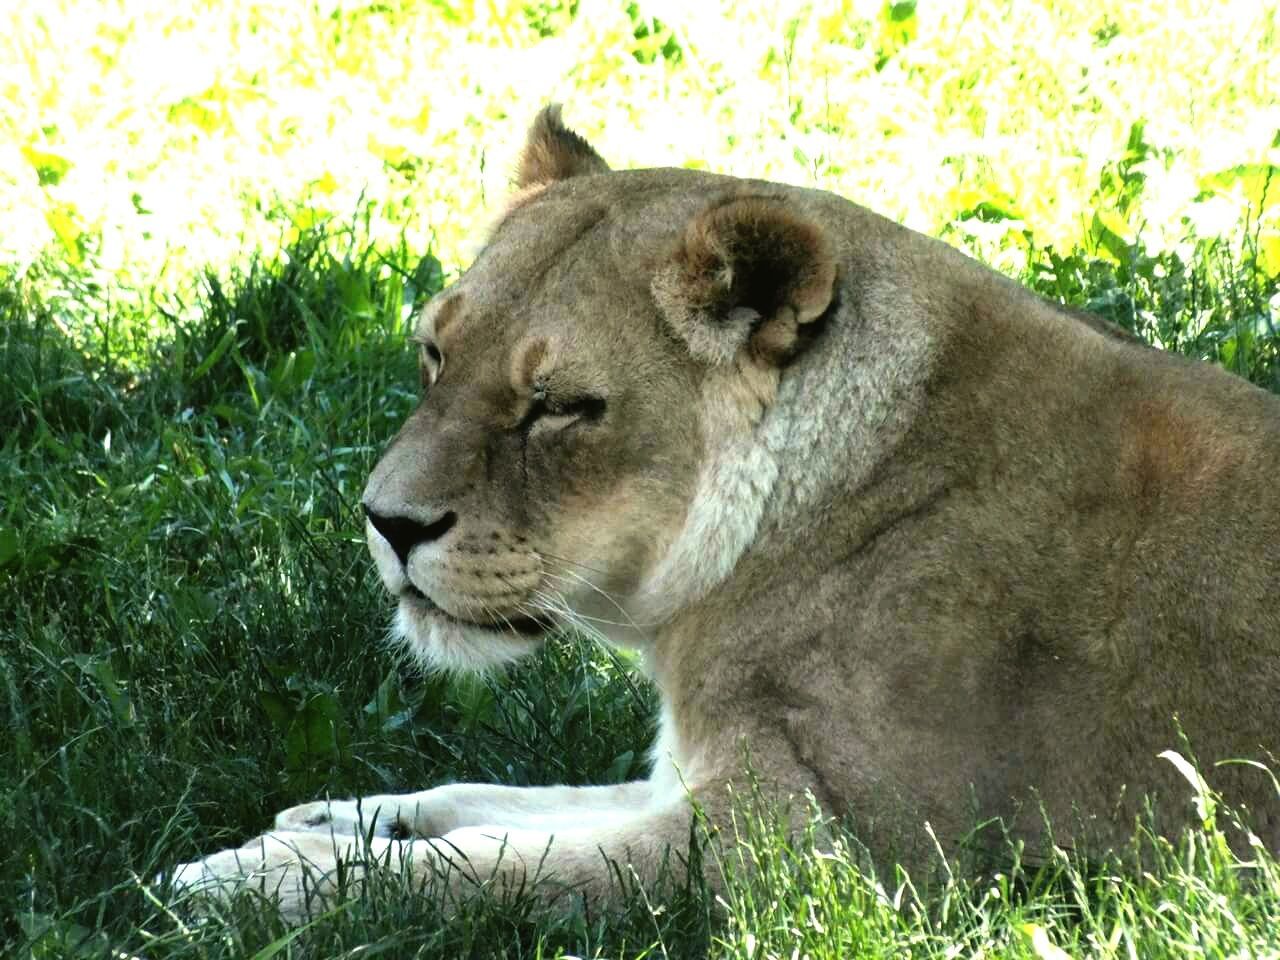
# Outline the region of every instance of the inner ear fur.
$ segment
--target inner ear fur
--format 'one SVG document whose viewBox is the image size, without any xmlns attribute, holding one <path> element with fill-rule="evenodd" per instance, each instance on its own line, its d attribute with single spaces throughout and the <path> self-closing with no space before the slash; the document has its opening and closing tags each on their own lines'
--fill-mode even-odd
<svg viewBox="0 0 1280 960">
<path fill-rule="evenodd" d="M 690 221 L 673 255 L 654 275 L 650 289 L 671 330 L 686 342 L 694 355 L 712 364 L 731 363 L 745 347 L 754 360 L 773 365 L 781 364 L 797 350 L 800 328 L 823 314 L 834 296 L 836 266 L 830 242 L 822 228 L 790 210 L 783 200 L 760 196 L 731 198 L 699 213 Z"/>
<path fill-rule="evenodd" d="M 586 140 L 563 123 L 560 104 L 550 104 L 539 111 L 532 124 L 517 168 L 516 187 L 520 190 L 573 177 L 608 172 L 609 166 Z"/>
</svg>

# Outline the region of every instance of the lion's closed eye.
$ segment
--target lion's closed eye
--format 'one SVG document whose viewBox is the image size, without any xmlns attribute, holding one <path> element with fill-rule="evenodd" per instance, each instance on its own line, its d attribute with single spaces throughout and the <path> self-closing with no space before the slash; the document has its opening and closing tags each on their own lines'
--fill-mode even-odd
<svg viewBox="0 0 1280 960">
<path fill-rule="evenodd" d="M 579 423 L 596 423 L 603 419 L 607 408 L 607 402 L 602 396 L 584 395 L 562 400 L 536 394 L 533 401 L 516 429 L 528 436 L 535 430 L 546 432 L 562 430 Z"/>
</svg>

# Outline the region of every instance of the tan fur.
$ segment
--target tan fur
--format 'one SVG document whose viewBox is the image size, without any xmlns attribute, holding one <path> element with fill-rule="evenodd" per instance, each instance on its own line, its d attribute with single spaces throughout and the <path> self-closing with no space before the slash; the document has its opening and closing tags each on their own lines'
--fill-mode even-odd
<svg viewBox="0 0 1280 960">
<path fill-rule="evenodd" d="M 495 230 L 500 226 L 502 221 L 511 213 L 530 202 L 543 192 L 552 182 L 535 182 L 519 188 L 506 199 L 493 225 Z"/>
<path fill-rule="evenodd" d="M 608 166 L 587 142 L 562 124 L 558 106 L 552 106 L 540 112 L 535 120 L 520 159 L 516 180 L 517 189 L 523 191 L 577 176 L 608 172 Z M 522 203 L 528 198 L 520 197 Z"/>
<path fill-rule="evenodd" d="M 679 170 L 612 171 L 550 111 L 535 121 L 519 180 L 540 186 L 508 212 L 475 264 L 432 309 L 423 330 L 448 359 L 368 480 L 369 546 L 398 608 L 396 631 L 425 664 L 458 669 L 502 664 L 538 647 L 540 629 L 569 623 L 641 650 L 663 700 L 651 779 L 627 786 L 529 789 L 467 785 L 284 811 L 271 839 L 179 868 L 183 884 L 219 883 L 264 869 L 286 878 L 287 906 L 300 913 L 299 857 L 332 870 L 364 820 L 383 850 L 413 853 L 411 870 L 443 869 L 449 856 L 496 884 L 519 883 L 537 862 L 550 880 L 597 896 L 610 890 L 609 857 L 645 876 L 689 838 L 690 799 L 722 824 L 748 749 L 758 777 L 782 796 L 810 792 L 827 815 L 850 815 L 883 863 L 928 846 L 926 822 L 950 852 L 977 821 L 997 817 L 1031 857 L 1046 851 L 1038 805 L 1051 817 L 1056 843 L 1100 850 L 1129 836 L 1144 794 L 1157 794 L 1160 828 L 1172 832 L 1189 819 L 1188 788 L 1160 752 L 1178 746 L 1176 715 L 1211 785 L 1250 808 L 1262 842 L 1280 848 L 1280 804 L 1265 774 L 1217 760 L 1266 757 L 1280 747 L 1280 400 L 1216 369 L 1151 350 L 1098 320 L 1047 303 L 947 247 L 826 193 Z"/>
<path fill-rule="evenodd" d="M 548 359 L 549 345 L 546 339 L 539 338 L 527 341 L 518 353 L 514 354 L 510 377 L 513 388 L 522 393 L 532 392 L 539 374 L 545 372 Z"/>
</svg>

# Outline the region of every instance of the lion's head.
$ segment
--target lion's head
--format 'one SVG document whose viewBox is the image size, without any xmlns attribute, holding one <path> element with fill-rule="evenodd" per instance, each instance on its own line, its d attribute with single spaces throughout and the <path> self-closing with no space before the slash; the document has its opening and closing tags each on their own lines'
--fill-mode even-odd
<svg viewBox="0 0 1280 960">
<path fill-rule="evenodd" d="M 589 625 L 614 638 L 643 645 L 645 631 L 724 578 L 753 537 L 768 479 L 747 450 L 733 451 L 758 423 L 776 391 L 780 370 L 804 347 L 833 298 L 836 268 L 827 236 L 781 199 L 780 187 L 676 170 L 615 172 L 549 108 L 537 116 L 524 151 L 514 197 L 472 267 L 423 310 L 413 339 L 420 354 L 422 399 L 377 464 L 364 495 L 369 544 L 384 584 L 399 601 L 396 628 L 419 658 L 436 667 L 471 668 L 503 663 L 531 650 L 550 627 L 569 622 Z"/>
</svg>

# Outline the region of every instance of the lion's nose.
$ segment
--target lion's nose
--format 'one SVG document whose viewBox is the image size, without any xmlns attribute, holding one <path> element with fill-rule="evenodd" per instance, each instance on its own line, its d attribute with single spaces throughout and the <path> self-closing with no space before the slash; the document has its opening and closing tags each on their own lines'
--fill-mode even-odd
<svg viewBox="0 0 1280 960">
<path fill-rule="evenodd" d="M 446 511 L 434 520 L 426 523 L 409 516 L 390 516 L 377 513 L 367 504 L 363 504 L 364 511 L 371 524 L 392 548 L 402 565 L 407 565 L 409 553 L 416 546 L 434 541 L 445 535 L 457 522 L 457 514 L 451 511 Z"/>
</svg>

